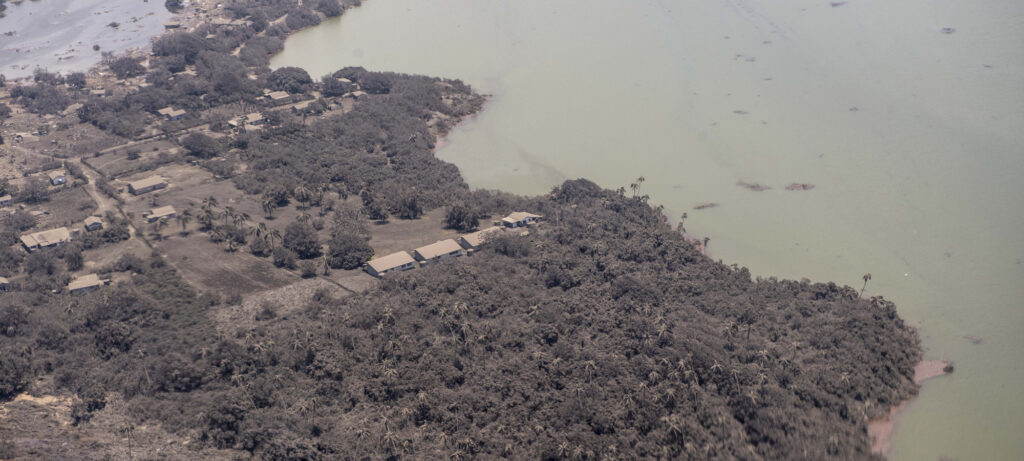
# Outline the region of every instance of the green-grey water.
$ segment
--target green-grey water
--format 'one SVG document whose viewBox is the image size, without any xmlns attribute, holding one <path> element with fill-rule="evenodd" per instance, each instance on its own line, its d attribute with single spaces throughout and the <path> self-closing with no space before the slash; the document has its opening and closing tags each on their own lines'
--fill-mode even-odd
<svg viewBox="0 0 1024 461">
<path fill-rule="evenodd" d="M 852 0 L 843 4 L 806 0 L 783 2 L 659 0 L 618 1 L 610 0 L 372 0 L 338 18 L 292 36 L 272 66 L 299 65 L 317 77 L 346 65 L 462 79 L 492 97 L 482 113 L 456 128 L 436 155 L 458 165 L 471 186 L 540 194 L 566 178 L 587 177 L 609 188 L 627 186 L 639 176 L 647 178 L 641 188 L 674 219 L 687 211 L 689 233 L 709 237 L 712 256 L 747 267 L 759 275 L 834 281 L 860 287 L 864 272 L 873 274 L 866 293 L 895 300 L 903 317 L 920 329 L 928 357 L 954 360 L 956 373 L 929 382 L 897 421 L 891 459 L 1024 459 L 1024 399 L 1019 396 L 1024 370 L 1024 117 L 1024 3 L 1005 0 L 962 2 L 950 0 Z M 773 189 L 757 193 L 735 185 L 739 181 L 766 184 Z M 815 184 L 813 191 L 787 191 L 784 187 L 794 182 Z M 707 201 L 721 206 L 698 211 L 692 207 Z M 965 334 L 982 338 L 980 345 L 966 339 Z"/>
</svg>

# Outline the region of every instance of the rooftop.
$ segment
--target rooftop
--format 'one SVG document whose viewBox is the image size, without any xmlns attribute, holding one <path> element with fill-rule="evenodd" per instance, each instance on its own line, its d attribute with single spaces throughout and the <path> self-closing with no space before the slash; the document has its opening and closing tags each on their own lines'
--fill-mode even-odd
<svg viewBox="0 0 1024 461">
<path fill-rule="evenodd" d="M 65 172 L 62 170 L 54 170 L 47 173 L 47 174 L 50 179 L 54 179 L 62 177 L 65 177 Z"/>
<path fill-rule="evenodd" d="M 538 219 L 542 217 L 542 216 L 534 214 L 527 212 L 514 212 L 503 218 L 503 221 L 508 221 L 517 222 L 525 220 L 529 218 Z"/>
<path fill-rule="evenodd" d="M 274 92 L 267 93 L 266 96 L 273 100 L 278 100 L 286 98 L 290 96 L 288 92 L 282 91 L 272 91 Z"/>
<path fill-rule="evenodd" d="M 461 237 L 465 242 L 473 247 L 476 247 L 482 244 L 488 236 L 495 233 L 499 233 L 503 231 L 503 228 L 499 227 L 490 227 L 479 231 L 464 235 Z"/>
<path fill-rule="evenodd" d="M 411 263 L 415 263 L 415 261 L 406 251 L 401 251 L 389 255 L 374 259 L 368 262 L 367 265 L 374 269 L 378 273 L 390 270 Z"/>
<path fill-rule="evenodd" d="M 152 176 L 147 178 L 131 182 L 129 184 L 130 187 L 135 190 L 145 189 L 151 187 L 162 184 L 166 184 L 166 180 L 159 176 Z"/>
<path fill-rule="evenodd" d="M 95 274 L 89 274 L 77 278 L 68 284 L 68 290 L 71 291 L 87 288 L 96 287 L 102 285 L 104 282 Z"/>
<path fill-rule="evenodd" d="M 176 214 L 175 213 L 175 209 L 171 206 L 165 206 L 152 209 L 147 216 L 149 219 L 156 218 L 160 218 Z"/>
<path fill-rule="evenodd" d="M 461 252 L 462 247 L 452 239 L 446 239 L 435 243 L 418 248 L 415 251 L 422 257 L 426 259 L 430 259 L 457 251 Z"/>
<path fill-rule="evenodd" d="M 102 224 L 103 220 L 98 217 L 94 216 L 90 216 L 90 217 L 85 218 L 84 223 L 87 226 L 94 224 Z"/>
<path fill-rule="evenodd" d="M 70 241 L 71 237 L 69 230 L 65 227 L 58 228 L 24 235 L 21 238 L 22 243 L 29 247 L 39 246 L 44 247 Z"/>
</svg>

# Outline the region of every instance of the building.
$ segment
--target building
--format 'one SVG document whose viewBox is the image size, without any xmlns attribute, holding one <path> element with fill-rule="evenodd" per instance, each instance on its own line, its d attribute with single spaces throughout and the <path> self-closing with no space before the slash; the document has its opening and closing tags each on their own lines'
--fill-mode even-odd
<svg viewBox="0 0 1024 461">
<path fill-rule="evenodd" d="M 264 96 L 269 100 L 274 102 L 289 98 L 291 96 L 285 91 L 273 91 L 265 94 Z"/>
<path fill-rule="evenodd" d="M 55 186 L 61 185 L 65 184 L 67 180 L 65 172 L 62 170 L 55 170 L 47 173 L 50 183 Z"/>
<path fill-rule="evenodd" d="M 163 116 L 166 120 L 178 120 L 182 118 L 186 113 L 186 111 L 182 109 L 174 109 L 173 106 L 168 106 L 157 111 L 159 115 Z"/>
<path fill-rule="evenodd" d="M 364 91 L 356 91 L 345 94 L 344 97 L 349 97 L 354 99 L 359 100 L 365 99 L 368 95 L 369 94 Z"/>
<path fill-rule="evenodd" d="M 0 278 L 0 291 L 5 291 L 9 289 L 10 289 L 10 282 L 7 278 L 1 277 Z"/>
<path fill-rule="evenodd" d="M 376 277 L 380 277 L 389 272 L 396 271 L 402 271 L 412 269 L 416 267 L 416 262 L 406 251 L 401 251 L 386 256 L 369 261 L 364 265 L 364 269 L 370 274 Z"/>
<path fill-rule="evenodd" d="M 12 204 L 13 203 L 13 199 L 12 195 L 8 194 L 9 195 L 0 196 L 0 206 L 7 206 Z"/>
<path fill-rule="evenodd" d="M 102 89 L 93 89 L 89 91 L 89 95 L 95 97 L 105 97 L 106 95 L 106 90 Z"/>
<path fill-rule="evenodd" d="M 301 115 L 310 112 L 310 106 L 318 100 L 313 99 L 309 99 L 292 105 L 290 110 L 297 115 Z"/>
<path fill-rule="evenodd" d="M 129 191 L 134 195 L 139 195 L 156 190 L 166 188 L 168 185 L 166 181 L 159 176 L 152 176 L 141 180 L 130 182 L 128 185 Z"/>
<path fill-rule="evenodd" d="M 253 129 L 259 129 L 266 121 L 265 116 L 259 112 L 249 113 L 229 121 L 228 125 L 236 129 L 240 128 Z"/>
<path fill-rule="evenodd" d="M 29 251 L 45 248 L 50 248 L 64 245 L 71 240 L 71 232 L 65 227 L 61 227 L 55 229 L 22 235 L 20 239 L 25 248 Z"/>
<path fill-rule="evenodd" d="M 71 294 L 79 294 L 94 290 L 108 283 L 108 281 L 102 280 L 95 274 L 89 274 L 81 277 L 77 278 L 68 284 L 68 289 Z"/>
<path fill-rule="evenodd" d="M 416 260 L 424 264 L 448 258 L 457 257 L 462 256 L 462 247 L 452 239 L 447 239 L 422 247 L 416 249 L 413 254 Z"/>
<path fill-rule="evenodd" d="M 505 227 L 514 228 L 526 226 L 542 218 L 542 216 L 526 212 L 514 212 L 502 219 L 501 222 Z"/>
<path fill-rule="evenodd" d="M 503 228 L 495 226 L 468 234 L 463 235 L 459 237 L 459 244 L 467 250 L 476 251 L 489 238 L 491 238 L 499 234 L 503 231 Z"/>
<path fill-rule="evenodd" d="M 148 223 L 152 223 L 161 220 L 169 219 L 175 216 L 176 213 L 174 208 L 171 206 L 163 206 L 151 210 L 144 215 L 146 218 Z"/>
<path fill-rule="evenodd" d="M 84 227 L 86 231 L 92 231 L 99 230 L 103 228 L 103 222 L 100 218 L 93 216 L 89 216 L 84 221 Z"/>
<path fill-rule="evenodd" d="M 16 142 L 33 142 L 38 141 L 38 137 L 33 134 L 25 132 L 15 133 L 14 137 Z"/>
</svg>

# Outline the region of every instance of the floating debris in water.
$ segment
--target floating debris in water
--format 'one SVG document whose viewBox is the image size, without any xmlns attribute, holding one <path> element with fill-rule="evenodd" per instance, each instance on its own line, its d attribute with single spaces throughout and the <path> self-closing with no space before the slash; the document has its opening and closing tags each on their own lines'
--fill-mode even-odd
<svg viewBox="0 0 1024 461">
<path fill-rule="evenodd" d="M 941 29 L 941 33 L 946 34 L 952 34 L 956 32 L 956 29 L 951 27 L 945 27 Z"/>
<path fill-rule="evenodd" d="M 750 190 L 759 192 L 771 189 L 771 187 L 757 183 L 750 183 L 743 181 L 738 181 L 736 185 L 746 188 Z"/>
<path fill-rule="evenodd" d="M 831 2 L 830 5 L 833 8 L 842 6 L 846 4 L 848 2 L 844 1 L 839 1 L 841 2 Z"/>
<path fill-rule="evenodd" d="M 851 112 L 857 112 L 859 111 L 859 107 L 855 106 L 851 106 L 848 110 Z"/>
<path fill-rule="evenodd" d="M 810 190 L 815 188 L 814 184 L 802 183 L 793 183 L 787 186 L 786 185 L 786 190 L 794 191 L 801 190 Z"/>
<path fill-rule="evenodd" d="M 719 206 L 719 204 L 711 202 L 707 203 L 706 203 L 698 205 L 693 208 L 696 210 L 701 210 L 715 207 Z"/>
<path fill-rule="evenodd" d="M 981 337 L 974 335 L 964 335 L 963 338 L 967 339 L 967 340 L 976 345 L 982 344 L 983 340 Z"/>
<path fill-rule="evenodd" d="M 747 115 L 748 113 L 747 111 L 741 110 L 733 110 L 734 115 L 735 114 L 742 115 Z"/>
</svg>

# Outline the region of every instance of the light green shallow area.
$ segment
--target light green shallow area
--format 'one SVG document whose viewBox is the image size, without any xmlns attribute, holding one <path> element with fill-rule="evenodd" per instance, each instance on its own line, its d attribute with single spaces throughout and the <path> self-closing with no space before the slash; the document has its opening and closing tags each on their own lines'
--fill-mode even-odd
<svg viewBox="0 0 1024 461">
<path fill-rule="evenodd" d="M 586 177 L 613 189 L 646 177 L 641 189 L 675 221 L 685 211 L 690 234 L 709 237 L 712 256 L 750 268 L 757 276 L 834 281 L 860 287 L 864 272 L 873 274 L 866 293 L 895 300 L 903 317 L 920 329 L 928 357 L 954 360 L 956 373 L 931 381 L 898 420 L 890 458 L 905 460 L 935 460 L 944 455 L 959 459 L 1024 460 L 1024 398 L 1020 398 L 1024 363 L 1024 3 L 1005 0 L 971 2 L 858 0 L 835 6 L 823 1 L 551 0 L 371 0 L 341 17 L 291 36 L 272 66 L 300 66 L 316 77 L 346 66 L 457 78 L 492 96 L 483 112 L 456 128 L 436 155 L 457 165 L 471 186 L 537 195 L 568 178 Z M 813 191 L 787 191 L 784 186 L 794 182 L 815 184 Z M 758 193 L 736 185 L 739 180 L 773 187 Z M 699 211 L 692 207 L 709 201 L 720 206 Z M 975 345 L 965 335 L 983 338 Z"/>
</svg>

